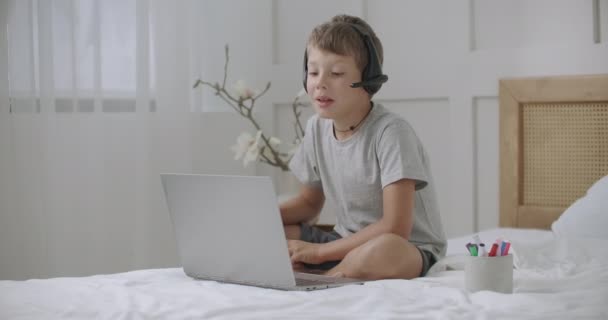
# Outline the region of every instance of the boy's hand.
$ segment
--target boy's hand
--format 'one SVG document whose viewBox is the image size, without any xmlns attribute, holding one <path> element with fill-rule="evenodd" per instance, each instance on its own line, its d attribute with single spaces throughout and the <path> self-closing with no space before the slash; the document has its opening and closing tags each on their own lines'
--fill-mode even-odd
<svg viewBox="0 0 608 320">
<path fill-rule="evenodd" d="M 296 265 L 300 263 L 315 264 L 319 264 L 324 262 L 319 252 L 320 250 L 321 244 L 311 243 L 299 240 L 288 240 L 288 248 L 292 264 Z"/>
</svg>

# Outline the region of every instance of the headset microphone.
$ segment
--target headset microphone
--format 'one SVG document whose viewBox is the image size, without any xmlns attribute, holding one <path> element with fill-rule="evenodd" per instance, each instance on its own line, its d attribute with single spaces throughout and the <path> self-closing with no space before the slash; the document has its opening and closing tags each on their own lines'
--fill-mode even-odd
<svg viewBox="0 0 608 320">
<path fill-rule="evenodd" d="M 359 82 L 353 83 L 349 86 L 352 88 L 367 87 L 378 87 L 382 84 L 388 80 L 388 76 L 387 76 L 383 74 L 373 78 Z"/>
</svg>

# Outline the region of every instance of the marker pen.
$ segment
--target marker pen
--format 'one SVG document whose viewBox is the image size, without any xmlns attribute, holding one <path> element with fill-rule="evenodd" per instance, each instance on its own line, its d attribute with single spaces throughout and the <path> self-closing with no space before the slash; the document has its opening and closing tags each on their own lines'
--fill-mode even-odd
<svg viewBox="0 0 608 320">
<path fill-rule="evenodd" d="M 499 252 L 500 255 L 503 256 L 504 256 L 505 248 L 507 243 L 506 241 L 502 241 L 500 245 Z"/>
<path fill-rule="evenodd" d="M 498 244 L 496 243 L 494 243 L 491 248 L 489 254 L 490 258 L 491 257 L 497 256 L 496 255 L 498 248 Z"/>
<path fill-rule="evenodd" d="M 487 256 L 487 251 L 486 253 L 485 245 L 484 243 L 480 243 L 479 246 L 478 256 L 485 256 L 483 257 Z"/>
<path fill-rule="evenodd" d="M 474 243 L 471 247 L 472 252 L 472 256 L 478 256 L 478 246 L 475 244 Z"/>
<path fill-rule="evenodd" d="M 504 256 L 508 255 L 508 253 L 510 246 L 510 242 L 506 241 L 504 244 L 504 248 L 502 252 L 503 257 Z"/>
</svg>

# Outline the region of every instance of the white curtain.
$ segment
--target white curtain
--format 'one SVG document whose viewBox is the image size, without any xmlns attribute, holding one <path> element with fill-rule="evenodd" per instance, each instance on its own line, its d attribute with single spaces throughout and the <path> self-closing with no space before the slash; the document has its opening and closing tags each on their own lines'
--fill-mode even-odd
<svg viewBox="0 0 608 320">
<path fill-rule="evenodd" d="M 114 0 L 15 0 L 0 2 L 0 18 L 3 29 L 0 35 L 0 99 L 2 108 L 0 114 L 0 279 L 23 279 L 35 277 L 75 276 L 178 265 L 174 240 L 159 181 L 159 172 L 191 172 L 197 169 L 196 159 L 202 158 L 200 143 L 202 115 L 193 111 L 200 110 L 202 96 L 190 88 L 200 69 L 200 50 L 192 18 L 198 3 L 191 1 Z"/>
</svg>

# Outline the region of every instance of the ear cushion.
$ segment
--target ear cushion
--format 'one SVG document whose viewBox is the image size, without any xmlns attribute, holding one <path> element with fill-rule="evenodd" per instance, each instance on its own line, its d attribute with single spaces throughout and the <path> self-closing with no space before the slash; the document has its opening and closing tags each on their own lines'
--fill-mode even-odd
<svg viewBox="0 0 608 320">
<path fill-rule="evenodd" d="M 352 25 L 355 30 L 360 34 L 367 50 L 368 56 L 368 63 L 362 73 L 362 81 L 351 86 L 361 86 L 371 95 L 375 94 L 381 88 L 382 84 L 388 80 L 388 77 L 382 73 L 382 68 L 378 54 L 371 36 L 367 31 L 360 26 L 356 25 Z"/>
<path fill-rule="evenodd" d="M 305 91 L 307 92 L 307 72 L 308 74 L 307 65 L 307 49 L 304 50 L 303 69 L 303 86 Z"/>
</svg>

